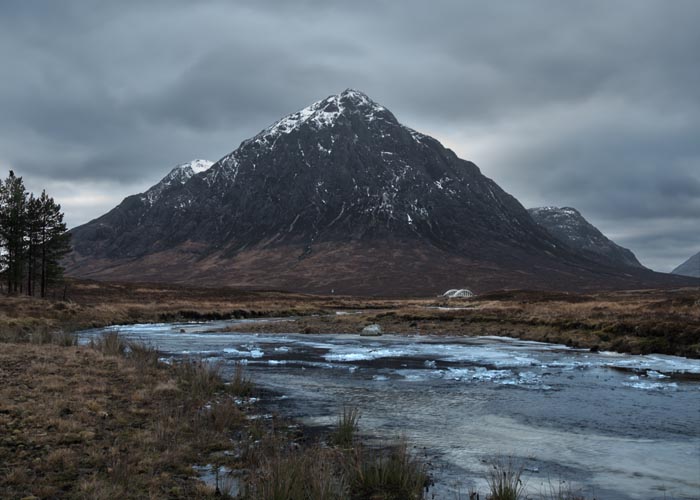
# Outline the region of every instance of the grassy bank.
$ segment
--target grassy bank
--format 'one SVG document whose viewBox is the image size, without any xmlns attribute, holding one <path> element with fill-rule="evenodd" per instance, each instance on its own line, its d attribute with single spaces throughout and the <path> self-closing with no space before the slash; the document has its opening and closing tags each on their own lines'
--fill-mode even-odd
<svg viewBox="0 0 700 500">
<path fill-rule="evenodd" d="M 400 499 L 421 498 L 427 475 L 424 467 L 403 444 L 379 450 L 364 447 L 355 437 L 357 419 L 338 422 L 344 438 L 340 442 L 329 436 L 313 442 L 305 438 L 297 426 L 261 413 L 249 398 L 255 389 L 241 367 L 225 378 L 220 366 L 195 359 L 167 364 L 158 361 L 158 353 L 140 344 L 126 344 L 117 334 L 111 334 L 94 341 L 91 346 L 3 344 L 0 353 L 0 497 L 5 498 L 73 498 L 96 499 L 131 498 L 208 498 L 234 496 L 247 499 L 353 499 L 357 498 Z M 193 466 L 208 464 L 208 470 L 222 471 L 209 486 L 199 480 Z"/>
<path fill-rule="evenodd" d="M 206 498 L 214 494 L 193 478 L 192 464 L 209 463 L 230 446 L 230 432 L 247 429 L 245 406 L 234 405 L 235 392 L 205 368 L 187 363 L 172 368 L 159 363 L 156 352 L 138 345 L 127 350 L 119 339 L 110 339 L 91 347 L 19 344 L 3 344 L 0 358 L 0 486 L 3 498 L 37 497 L 42 498 Z"/>
<path fill-rule="evenodd" d="M 441 335 L 474 336 L 493 335 L 564 344 L 573 347 L 641 354 L 659 353 L 698 358 L 700 354 L 700 289 L 686 289 L 671 291 L 641 291 L 584 295 L 537 292 L 503 292 L 466 299 L 408 301 L 380 309 L 367 309 L 351 315 L 334 314 L 296 318 L 291 321 L 249 325 L 234 325 L 227 331 L 293 332 L 314 334 L 332 332 L 360 333 L 365 325 L 378 324 L 385 333 L 416 335 Z"/>
<path fill-rule="evenodd" d="M 654 352 L 700 358 L 700 289 L 654 290 L 592 294 L 574 294 L 516 291 L 492 293 L 468 299 L 393 299 L 304 295 L 279 292 L 261 292 L 166 285 L 99 283 L 84 281 L 70 281 L 67 286 L 54 292 L 55 299 L 46 301 L 21 297 L 0 297 L 0 341 L 31 341 L 35 343 L 49 342 L 54 336 L 84 328 L 129 323 L 267 317 L 295 317 L 292 321 L 233 326 L 229 331 L 245 330 L 250 331 L 295 333 L 360 332 L 367 324 L 378 323 L 385 333 L 429 335 L 496 335 L 563 344 L 576 347 L 642 354 Z M 336 311 L 360 311 L 356 314 L 337 315 Z"/>
<path fill-rule="evenodd" d="M 343 408 L 333 429 L 311 438 L 294 424 L 266 414 L 250 397 L 256 390 L 240 366 L 225 377 L 220 366 L 194 359 L 166 364 L 159 361 L 158 353 L 140 344 L 128 344 L 116 334 L 109 334 L 86 346 L 64 345 L 0 344 L 0 498 L 140 499 L 145 498 L 238 498 L 244 500 L 401 500 L 437 498 L 426 489 L 433 483 L 426 463 L 413 453 L 405 440 L 379 448 L 365 446 L 357 433 L 361 415 L 356 408 Z M 514 462 L 495 462 L 485 477 L 488 488 L 478 496 L 474 490 L 456 498 L 503 500 L 525 498 L 520 466 Z M 563 500 L 583 500 L 575 491 L 560 488 L 555 494 L 546 493 L 543 498 Z M 196 464 L 209 471 L 218 471 L 207 485 L 197 473 Z"/>
</svg>

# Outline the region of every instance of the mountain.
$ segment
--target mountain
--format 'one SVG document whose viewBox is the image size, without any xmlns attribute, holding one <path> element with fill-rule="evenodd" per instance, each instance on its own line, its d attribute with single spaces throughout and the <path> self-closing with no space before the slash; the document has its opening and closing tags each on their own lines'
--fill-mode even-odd
<svg viewBox="0 0 700 500">
<path fill-rule="evenodd" d="M 698 252 L 673 270 L 672 274 L 695 277 L 700 279 L 700 252 Z"/>
<path fill-rule="evenodd" d="M 521 204 L 469 162 L 461 159 L 434 139 L 401 124 L 389 110 L 357 91 L 350 89 L 319 101 L 272 124 L 204 171 L 163 181 L 145 193 L 129 197 L 108 213 L 73 230 L 74 251 L 66 265 L 73 276 L 115 280 L 172 281 L 212 285 L 378 295 L 434 295 L 450 288 L 469 288 L 478 292 L 498 288 L 548 288 L 569 289 L 632 286 L 659 278 L 653 274 L 619 269 L 583 256 L 561 243 L 535 222 Z M 673 277 L 670 281 L 683 282 L 686 278 Z"/>
<path fill-rule="evenodd" d="M 527 209 L 531 216 L 537 223 L 543 227 L 557 239 L 579 252 L 587 255 L 594 260 L 602 259 L 613 266 L 620 266 L 643 267 L 631 251 L 616 244 L 605 236 L 594 226 L 587 221 L 576 209 L 569 207 L 558 207 L 548 206 Z"/>
</svg>

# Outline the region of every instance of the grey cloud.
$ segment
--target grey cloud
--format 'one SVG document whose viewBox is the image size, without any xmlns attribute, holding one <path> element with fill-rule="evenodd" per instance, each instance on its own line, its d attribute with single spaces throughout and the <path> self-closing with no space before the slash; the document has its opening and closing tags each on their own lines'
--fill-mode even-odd
<svg viewBox="0 0 700 500">
<path fill-rule="evenodd" d="M 650 265 L 668 270 L 700 243 L 700 146 L 695 136 L 700 128 L 700 31 L 696 28 L 700 5 L 692 0 L 661 1 L 639 0 L 575 2 L 532 0 L 525 2 L 322 1 L 170 1 L 97 3 L 74 0 L 63 2 L 4 1 L 0 7 L 0 169 L 11 168 L 66 195 L 76 224 L 97 216 L 110 198 L 98 194 L 144 190 L 175 164 L 198 156 L 216 160 L 279 117 L 346 87 L 358 87 L 389 108 L 408 125 L 435 135 L 528 205 L 543 204 L 573 205 Z M 103 200 L 93 204 L 77 202 L 81 191 L 87 200 Z"/>
</svg>

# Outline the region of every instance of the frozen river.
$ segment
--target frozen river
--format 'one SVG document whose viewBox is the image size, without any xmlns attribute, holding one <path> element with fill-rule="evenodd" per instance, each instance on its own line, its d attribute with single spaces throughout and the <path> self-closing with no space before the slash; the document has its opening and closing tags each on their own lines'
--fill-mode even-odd
<svg viewBox="0 0 700 500">
<path fill-rule="evenodd" d="M 287 334 L 208 334 L 230 322 L 131 325 L 84 332 L 84 338 L 115 328 L 128 337 L 141 339 L 157 347 L 167 356 L 193 355 L 224 361 L 229 367 L 238 362 L 246 363 L 256 384 L 276 393 L 265 405 L 309 425 L 332 425 L 344 405 L 356 406 L 361 410 L 360 430 L 370 440 L 405 435 L 431 461 L 436 481 L 436 498 L 452 498 L 476 485 L 483 492 L 488 463 L 496 456 L 512 456 L 523 460 L 528 491 L 535 496 L 564 480 L 591 499 L 673 499 L 700 498 L 700 361 L 663 355 L 636 356 L 575 350 L 562 346 L 494 337 L 465 338 L 461 337 L 399 336 L 363 337 L 345 334 L 309 335 Z"/>
</svg>

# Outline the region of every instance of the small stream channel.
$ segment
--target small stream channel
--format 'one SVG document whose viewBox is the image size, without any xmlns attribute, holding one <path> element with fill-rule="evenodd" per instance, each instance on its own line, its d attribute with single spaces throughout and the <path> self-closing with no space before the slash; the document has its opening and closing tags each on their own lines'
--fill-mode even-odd
<svg viewBox="0 0 700 500">
<path fill-rule="evenodd" d="M 120 326 L 81 332 L 82 340 L 115 329 L 125 336 L 152 344 L 169 357 L 198 356 L 222 361 L 230 367 L 239 362 L 246 363 L 256 384 L 277 395 L 264 402 L 265 407 L 310 426 L 331 426 L 344 405 L 356 406 L 361 410 L 360 430 L 371 443 L 403 436 L 429 461 L 436 481 L 434 498 L 465 498 L 470 486 L 485 491 L 484 477 L 494 456 L 513 456 L 524 464 L 528 492 L 535 496 L 557 488 L 561 480 L 590 499 L 675 499 L 700 498 L 700 360 L 660 355 L 636 356 L 611 353 L 592 353 L 562 346 L 496 337 L 465 337 L 398 336 L 364 337 L 348 334 L 303 335 L 297 334 L 221 334 L 213 332 L 230 324 L 264 319 Z"/>
</svg>

